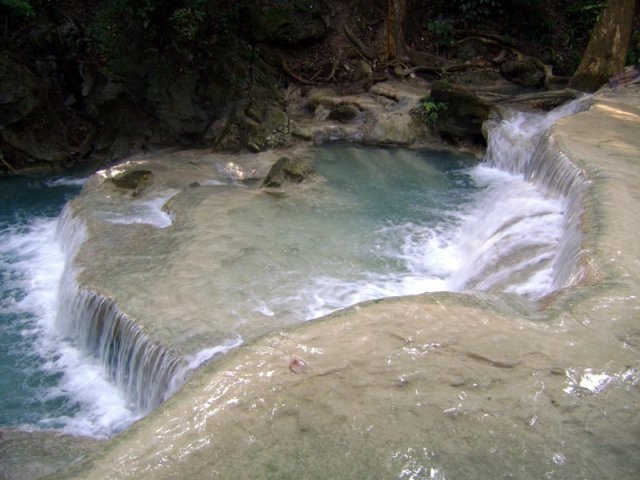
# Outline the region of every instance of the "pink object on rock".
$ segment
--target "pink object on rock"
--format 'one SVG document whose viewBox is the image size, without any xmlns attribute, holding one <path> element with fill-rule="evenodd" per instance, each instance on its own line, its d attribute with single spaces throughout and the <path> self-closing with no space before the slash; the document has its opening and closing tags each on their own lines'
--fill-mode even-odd
<svg viewBox="0 0 640 480">
<path fill-rule="evenodd" d="M 303 373 L 306 368 L 306 362 L 302 359 L 298 357 L 294 357 L 290 360 L 289 365 L 289 369 L 294 373 L 298 374 Z"/>
</svg>

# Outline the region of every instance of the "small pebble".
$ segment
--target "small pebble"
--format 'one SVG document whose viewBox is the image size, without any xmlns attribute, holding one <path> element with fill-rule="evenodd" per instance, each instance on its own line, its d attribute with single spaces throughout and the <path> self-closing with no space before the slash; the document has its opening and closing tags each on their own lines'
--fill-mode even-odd
<svg viewBox="0 0 640 480">
<path fill-rule="evenodd" d="M 304 372 L 306 368 L 306 362 L 300 358 L 299 357 L 295 357 L 290 360 L 289 365 L 289 369 L 294 373 L 299 374 Z"/>
</svg>

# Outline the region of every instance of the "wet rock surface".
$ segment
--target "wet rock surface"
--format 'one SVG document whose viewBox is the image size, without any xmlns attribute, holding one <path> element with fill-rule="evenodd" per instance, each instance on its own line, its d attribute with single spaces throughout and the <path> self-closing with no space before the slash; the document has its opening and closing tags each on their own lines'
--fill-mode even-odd
<svg viewBox="0 0 640 480">
<path fill-rule="evenodd" d="M 49 476 L 59 470 L 82 460 L 99 448 L 102 442 L 96 439 L 76 437 L 53 432 L 26 432 L 10 429 L 0 429 L 0 451 L 2 460 L 0 462 L 0 478 L 4 480 L 35 480 Z"/>
</svg>

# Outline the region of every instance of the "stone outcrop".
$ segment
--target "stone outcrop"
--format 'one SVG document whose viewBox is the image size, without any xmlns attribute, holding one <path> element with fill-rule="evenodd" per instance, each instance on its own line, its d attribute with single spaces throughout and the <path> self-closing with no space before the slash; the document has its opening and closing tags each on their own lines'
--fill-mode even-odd
<svg viewBox="0 0 640 480">
<path fill-rule="evenodd" d="M 61 104 L 61 100 L 52 92 L 49 84 L 6 51 L 0 51 L 0 109 L 0 149 L 3 153 L 3 163 L 0 167 L 12 170 L 31 167 L 53 167 L 72 163 L 89 152 L 95 131 L 93 124 L 75 112 L 65 109 Z"/>
<path fill-rule="evenodd" d="M 544 84 L 545 78 L 545 73 L 544 69 L 540 64 L 540 62 L 531 57 L 524 57 L 505 61 L 501 66 L 500 70 L 503 76 L 510 81 L 516 84 L 529 87 L 538 87 Z"/>
<path fill-rule="evenodd" d="M 482 131 L 482 125 L 489 117 L 492 108 L 489 102 L 464 87 L 444 81 L 437 81 L 431 85 L 431 99 L 437 104 L 443 104 L 447 107 L 439 111 L 434 126 L 435 130 L 444 138 L 455 143 L 462 143 L 468 141 L 478 144 L 486 144 Z"/>
<path fill-rule="evenodd" d="M 307 161 L 303 159 L 295 157 L 294 158 L 283 156 L 272 166 L 268 174 L 263 180 L 261 184 L 261 188 L 273 189 L 281 188 L 289 184 L 298 184 L 311 177 L 316 174 L 311 164 Z"/>
</svg>

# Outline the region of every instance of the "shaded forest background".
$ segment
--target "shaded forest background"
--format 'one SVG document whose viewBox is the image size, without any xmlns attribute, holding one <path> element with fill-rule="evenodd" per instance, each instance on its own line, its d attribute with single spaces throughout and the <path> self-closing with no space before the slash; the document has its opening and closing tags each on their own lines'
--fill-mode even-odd
<svg viewBox="0 0 640 480">
<path fill-rule="evenodd" d="M 593 0 L 567 1 L 533 0 L 406 0 L 399 47 L 390 52 L 388 29 L 392 0 L 268 0 L 246 1 L 218 0 L 90 0 L 86 1 L 0 0 L 0 26 L 3 35 L 0 50 L 0 172 L 10 172 L 31 166 L 69 165 L 96 154 L 110 161 L 144 150 L 166 145 L 201 146 L 226 150 L 274 148 L 270 133 L 288 122 L 283 94 L 288 85 L 332 85 L 344 89 L 365 89 L 378 80 L 418 75 L 430 80 L 445 78 L 452 72 L 471 71 L 486 75 L 494 71 L 509 76 L 524 89 L 539 90 L 561 86 L 576 69 L 588 43 L 591 31 L 606 3 Z M 634 65 L 640 61 L 640 33 L 636 7 L 627 64 Z M 548 85 L 551 77 L 557 85 Z"/>
</svg>

